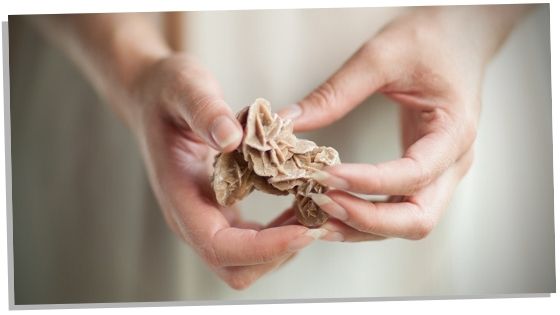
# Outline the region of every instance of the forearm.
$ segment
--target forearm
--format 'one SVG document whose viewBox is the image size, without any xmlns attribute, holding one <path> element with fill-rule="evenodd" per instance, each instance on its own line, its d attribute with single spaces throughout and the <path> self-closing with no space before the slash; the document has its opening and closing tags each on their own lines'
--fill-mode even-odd
<svg viewBox="0 0 560 315">
<path fill-rule="evenodd" d="M 36 18 L 39 28 L 54 42 L 64 50 L 85 74 L 97 90 L 123 119 L 127 120 L 127 113 L 128 109 L 123 106 L 132 106 L 126 100 L 135 81 L 145 69 L 158 60 L 169 54 L 170 50 L 162 35 L 158 31 L 153 23 L 144 14 L 73 14 L 71 15 L 49 15 Z"/>
<path fill-rule="evenodd" d="M 490 5 L 468 6 L 453 6 L 437 7 L 431 12 L 439 22 L 444 31 L 463 45 L 465 49 L 477 55 L 481 64 L 486 64 L 494 55 L 505 40 L 515 25 L 533 6 L 531 5 L 519 5 L 511 4 L 509 5 Z"/>
</svg>

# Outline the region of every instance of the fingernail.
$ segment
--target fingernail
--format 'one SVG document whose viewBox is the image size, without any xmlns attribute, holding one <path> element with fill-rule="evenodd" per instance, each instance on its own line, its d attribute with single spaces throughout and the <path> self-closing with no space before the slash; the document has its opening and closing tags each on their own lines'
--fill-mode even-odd
<svg viewBox="0 0 560 315">
<path fill-rule="evenodd" d="M 319 239 L 328 233 L 329 231 L 325 229 L 321 228 L 317 228 L 315 229 L 309 229 L 304 235 L 308 236 L 314 239 L 315 240 Z"/>
<path fill-rule="evenodd" d="M 326 235 L 329 231 L 326 230 L 321 228 L 317 228 L 319 229 L 311 229 L 307 230 L 304 234 L 299 237 L 291 242 L 288 247 L 290 251 L 296 251 L 300 250 L 308 245 L 315 240 L 316 240 Z"/>
<path fill-rule="evenodd" d="M 212 138 L 219 148 L 224 149 L 233 144 L 241 141 L 242 134 L 237 125 L 232 119 L 227 116 L 223 115 L 216 118 L 213 122 L 210 129 Z"/>
<path fill-rule="evenodd" d="M 348 219 L 348 214 L 346 210 L 326 195 L 322 194 L 317 194 L 313 193 L 309 194 L 312 199 L 319 207 L 330 215 L 340 220 L 344 221 Z"/>
<path fill-rule="evenodd" d="M 279 115 L 285 119 L 289 119 L 294 120 L 299 117 L 302 113 L 302 111 L 301 107 L 297 104 L 293 104 L 283 109 L 279 112 Z"/>
<path fill-rule="evenodd" d="M 347 181 L 341 178 L 335 176 L 327 172 L 320 170 L 318 170 L 310 174 L 310 179 L 311 178 L 321 183 L 331 187 L 344 190 L 348 189 L 349 186 Z"/>
<path fill-rule="evenodd" d="M 342 242 L 344 241 L 344 237 L 342 233 L 338 232 L 328 232 L 326 235 L 321 238 L 321 240 L 329 241 L 334 242 Z"/>
</svg>

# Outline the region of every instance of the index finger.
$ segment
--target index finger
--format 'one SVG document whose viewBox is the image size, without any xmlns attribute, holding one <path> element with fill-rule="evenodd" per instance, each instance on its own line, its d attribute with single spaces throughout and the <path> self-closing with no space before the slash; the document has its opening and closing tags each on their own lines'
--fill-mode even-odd
<svg viewBox="0 0 560 315">
<path fill-rule="evenodd" d="M 386 83 L 387 77 L 384 68 L 380 66 L 385 64 L 375 57 L 379 56 L 379 47 L 372 44 L 368 41 L 345 62 L 337 71 L 302 100 L 295 104 L 280 111 L 281 116 L 293 119 L 295 131 L 308 131 L 326 126 L 343 117 Z"/>
<path fill-rule="evenodd" d="M 376 164 L 342 164 L 325 168 L 312 174 L 312 178 L 325 185 L 335 188 L 365 194 L 404 195 L 409 195 L 424 187 L 440 175 L 458 159 L 460 150 L 454 137 L 445 131 L 440 130 L 428 134 L 421 138 L 410 147 L 400 159 Z"/>
</svg>

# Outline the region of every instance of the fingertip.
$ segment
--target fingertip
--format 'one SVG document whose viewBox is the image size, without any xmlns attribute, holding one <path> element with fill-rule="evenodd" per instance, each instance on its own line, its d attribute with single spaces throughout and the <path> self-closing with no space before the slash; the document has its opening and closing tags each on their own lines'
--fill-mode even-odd
<svg viewBox="0 0 560 315">
<path fill-rule="evenodd" d="M 243 133 L 241 126 L 235 119 L 226 115 L 221 115 L 213 120 L 210 128 L 210 132 L 211 138 L 214 143 L 216 149 L 220 150 L 218 151 L 228 152 L 232 151 L 238 147 L 242 141 Z"/>
<path fill-rule="evenodd" d="M 309 245 L 316 240 L 321 238 L 328 234 L 328 230 L 321 228 L 317 228 L 313 229 L 307 229 L 303 234 L 291 241 L 288 245 L 288 251 L 295 252 L 300 250 Z"/>
<path fill-rule="evenodd" d="M 282 236 L 287 236 L 291 235 L 292 237 L 296 238 L 302 235 L 303 235 L 310 230 L 310 229 L 302 225 L 280 225 L 282 226 L 277 226 L 269 229 L 274 229 L 275 232 Z"/>
<path fill-rule="evenodd" d="M 271 243 L 280 244 L 294 240 L 299 238 L 305 235 L 310 229 L 304 226 L 300 225 L 281 225 L 263 229 L 258 232 L 258 235 L 255 235 L 256 238 L 261 239 L 268 239 Z"/>
<path fill-rule="evenodd" d="M 310 175 L 310 178 L 322 184 L 335 188 L 343 190 L 347 190 L 350 186 L 347 180 L 340 177 L 336 176 L 329 172 L 330 169 L 325 168 L 322 170 L 317 170 Z"/>
<path fill-rule="evenodd" d="M 323 237 L 322 236 L 321 240 L 332 242 L 344 242 L 345 238 L 344 234 L 343 234 L 339 232 L 332 231 L 328 233 Z"/>
<path fill-rule="evenodd" d="M 301 107 L 300 105 L 296 103 L 296 104 L 289 105 L 280 110 L 278 113 L 279 116 L 285 119 L 289 119 L 295 122 L 297 118 L 301 116 L 303 112 Z"/>
<path fill-rule="evenodd" d="M 329 196 L 325 194 L 309 194 L 315 204 L 317 204 L 322 210 L 326 212 L 333 217 L 345 222 L 348 218 L 348 211 L 335 201 Z"/>
<path fill-rule="evenodd" d="M 325 166 L 325 167 L 321 169 L 324 173 L 325 172 L 331 176 L 340 177 L 344 177 L 344 173 L 348 173 L 348 164 L 342 163 L 338 164 Z"/>
<path fill-rule="evenodd" d="M 309 116 L 313 111 L 311 108 L 311 110 L 300 103 L 289 105 L 278 111 L 278 115 L 284 119 L 292 120 L 293 124 L 293 131 L 298 132 L 309 131 L 323 126 L 319 121 L 321 117 Z M 319 123 L 319 125 L 316 124 Z"/>
</svg>

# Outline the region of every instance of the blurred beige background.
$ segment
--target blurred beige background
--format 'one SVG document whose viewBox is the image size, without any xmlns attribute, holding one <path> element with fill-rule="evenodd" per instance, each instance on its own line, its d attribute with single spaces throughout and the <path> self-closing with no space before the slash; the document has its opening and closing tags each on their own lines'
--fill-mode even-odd
<svg viewBox="0 0 560 315">
<path fill-rule="evenodd" d="M 548 5 L 539 5 L 516 28 L 488 69 L 483 88 L 483 106 L 474 165 L 459 187 L 443 219 L 429 237 L 420 241 L 391 240 L 356 244 L 317 242 L 281 269 L 265 277 L 243 292 L 232 290 L 210 273 L 198 258 L 168 230 L 151 193 L 134 139 L 102 102 L 70 61 L 42 38 L 24 17 L 9 17 L 14 255 L 14 283 L 16 304 L 146 301 L 329 298 L 496 294 L 509 293 L 542 293 L 555 291 L 549 14 Z M 213 72 L 222 84 L 226 99 L 237 110 L 261 96 L 270 100 L 274 110 L 298 100 L 326 78 L 371 35 L 406 8 L 198 12 L 188 13 L 185 25 L 187 48 Z M 396 106 L 382 96 L 374 96 L 350 115 L 324 130 L 305 135 L 320 144 L 336 147 L 345 162 L 379 162 L 400 156 Z M 254 193 L 241 203 L 245 215 L 263 221 L 269 220 L 290 204 L 290 199 Z"/>
</svg>

